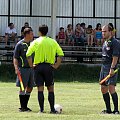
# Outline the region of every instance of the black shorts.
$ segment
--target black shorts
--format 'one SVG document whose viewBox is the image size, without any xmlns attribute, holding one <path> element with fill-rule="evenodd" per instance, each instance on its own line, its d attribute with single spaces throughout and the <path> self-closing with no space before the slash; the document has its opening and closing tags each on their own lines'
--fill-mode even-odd
<svg viewBox="0 0 120 120">
<path fill-rule="evenodd" d="M 37 86 L 37 87 L 42 86 L 44 86 L 44 82 L 45 84 L 45 86 L 51 86 L 54 85 L 53 75 L 53 71 L 54 69 L 50 64 L 46 63 L 42 63 L 38 64 L 34 69 L 34 72 L 35 82 Z"/>
</svg>

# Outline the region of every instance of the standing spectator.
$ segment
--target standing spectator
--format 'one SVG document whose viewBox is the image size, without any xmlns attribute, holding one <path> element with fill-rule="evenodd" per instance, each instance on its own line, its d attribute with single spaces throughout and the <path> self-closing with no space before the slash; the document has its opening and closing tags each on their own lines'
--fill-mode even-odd
<svg viewBox="0 0 120 120">
<path fill-rule="evenodd" d="M 19 69 L 19 71 L 20 71 L 23 83 L 24 89 L 26 90 L 22 91 L 20 85 L 20 81 L 17 76 L 16 86 L 20 87 L 19 97 L 21 108 L 19 108 L 19 111 L 22 112 L 26 111 L 30 111 L 32 110 L 27 107 L 27 106 L 30 96 L 32 90 L 34 85 L 33 72 L 33 71 L 30 67 L 27 60 L 26 55 L 27 50 L 29 45 L 30 45 L 30 42 L 33 38 L 33 33 L 31 29 L 29 28 L 25 28 L 24 31 L 24 39 L 23 39 L 16 44 L 14 52 L 14 60 L 13 58 L 15 71 L 16 75 L 17 74 Z"/>
<path fill-rule="evenodd" d="M 62 27 L 60 27 L 60 30 L 58 34 L 58 40 L 59 44 L 61 44 L 65 45 L 66 39 L 66 35 L 64 31 L 64 28 Z"/>
<path fill-rule="evenodd" d="M 88 29 L 87 27 L 86 30 L 87 40 L 88 46 L 92 46 L 93 45 L 93 41 L 94 35 L 93 36 L 94 32 L 92 28 L 92 25 L 88 25 Z"/>
<path fill-rule="evenodd" d="M 112 23 L 107 24 L 113 29 L 112 34 L 113 37 L 115 37 L 116 29 L 114 27 Z"/>
<path fill-rule="evenodd" d="M 32 28 L 30 27 L 28 22 L 25 22 L 23 27 L 21 29 L 21 39 L 25 38 L 24 37 L 24 29 L 26 28 L 30 28 L 32 31 Z"/>
<path fill-rule="evenodd" d="M 16 42 L 17 38 L 16 40 L 17 36 L 17 33 L 13 23 L 9 23 L 7 28 L 5 32 L 5 39 L 6 45 L 10 45 L 11 40 L 12 41 L 16 43 L 17 41 Z"/>
<path fill-rule="evenodd" d="M 102 30 L 101 32 L 102 28 L 101 30 L 101 24 L 99 22 L 96 26 L 95 30 L 94 31 L 94 36 L 97 47 L 98 46 L 102 44 L 103 44 L 102 35 Z"/>
<path fill-rule="evenodd" d="M 71 24 L 68 24 L 67 29 L 65 32 L 66 32 L 66 38 L 69 46 L 70 45 L 74 45 L 74 32 Z"/>
<path fill-rule="evenodd" d="M 35 80 L 38 90 L 38 100 L 40 108 L 40 113 L 43 113 L 44 111 L 44 92 L 43 94 L 44 88 L 44 82 L 46 87 L 47 85 L 48 93 L 48 99 L 50 106 L 51 110 L 50 113 L 56 114 L 57 112 L 54 107 L 55 102 L 54 89 L 53 71 L 53 69 L 57 69 L 60 66 L 61 62 L 61 57 L 64 55 L 62 50 L 58 43 L 53 39 L 50 38 L 46 36 L 48 32 L 48 27 L 45 25 L 43 25 L 39 27 L 39 29 L 40 37 L 34 41 L 32 43 L 28 49 L 27 54 L 28 60 L 30 67 L 33 67 L 33 65 L 31 61 L 31 57 L 29 57 L 33 54 L 31 53 L 35 53 L 34 60 L 34 66 L 35 64 L 34 70 L 35 76 Z M 57 54 L 56 62 L 55 63 L 55 58 Z"/>
<path fill-rule="evenodd" d="M 101 85 L 101 90 L 103 97 L 106 107 L 106 110 L 103 110 L 102 113 L 104 114 L 108 113 L 106 114 L 111 114 L 111 113 L 115 114 L 119 114 L 118 107 L 118 96 L 115 89 L 116 84 L 117 80 L 117 74 L 114 75 L 114 70 L 118 68 L 118 64 L 117 66 L 119 60 L 120 52 L 120 44 L 118 40 L 114 38 L 113 39 L 112 33 L 113 29 L 108 25 L 106 25 L 102 27 L 102 35 L 104 40 L 105 38 L 105 41 L 103 45 L 102 52 L 102 57 L 103 63 L 101 69 L 100 76 L 100 80 L 101 80 L 107 76 L 109 74 L 111 77 Z M 114 110 L 113 112 L 111 111 L 110 96 L 109 94 L 111 94 L 112 99 L 114 106 Z"/>
</svg>

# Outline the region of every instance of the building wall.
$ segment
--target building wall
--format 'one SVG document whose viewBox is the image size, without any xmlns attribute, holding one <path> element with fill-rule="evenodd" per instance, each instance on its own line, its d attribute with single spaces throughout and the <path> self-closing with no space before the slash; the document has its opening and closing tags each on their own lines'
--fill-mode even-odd
<svg viewBox="0 0 120 120">
<path fill-rule="evenodd" d="M 74 28 L 77 23 L 81 23 L 82 22 L 86 23 L 86 25 L 87 27 L 90 23 L 94 29 L 97 23 L 101 23 L 102 25 L 107 24 L 110 22 L 111 22 L 116 26 L 117 30 L 117 37 L 120 37 L 120 13 L 119 15 L 120 7 L 120 0 L 116 0 L 117 1 L 116 8 L 116 14 L 115 11 L 115 0 L 61 0 L 57 0 L 57 16 L 56 35 L 62 25 L 66 30 L 68 24 L 73 24 Z M 20 34 L 21 27 L 24 25 L 24 22 L 28 21 L 30 25 L 33 29 L 36 37 L 37 35 L 38 37 L 38 29 L 39 25 L 43 24 L 47 24 L 49 28 L 49 35 L 51 34 L 50 29 L 51 31 L 51 0 L 6 0 L 0 0 L 0 24 L 1 22 L 0 29 L 0 35 L 4 35 L 5 30 L 9 22 L 13 22 L 14 23 L 18 33 L 19 36 Z M 10 5 L 9 2 L 9 1 L 10 1 Z M 9 9 L 10 6 L 10 11 Z"/>
</svg>

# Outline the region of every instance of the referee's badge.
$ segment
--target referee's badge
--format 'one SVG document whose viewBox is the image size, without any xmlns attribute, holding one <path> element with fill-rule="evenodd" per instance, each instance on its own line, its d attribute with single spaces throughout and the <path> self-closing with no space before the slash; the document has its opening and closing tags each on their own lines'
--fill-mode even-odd
<svg viewBox="0 0 120 120">
<path fill-rule="evenodd" d="M 106 47 L 106 50 L 110 50 L 110 47 Z"/>
<path fill-rule="evenodd" d="M 25 52 L 28 50 L 24 49 L 24 53 Z"/>
</svg>

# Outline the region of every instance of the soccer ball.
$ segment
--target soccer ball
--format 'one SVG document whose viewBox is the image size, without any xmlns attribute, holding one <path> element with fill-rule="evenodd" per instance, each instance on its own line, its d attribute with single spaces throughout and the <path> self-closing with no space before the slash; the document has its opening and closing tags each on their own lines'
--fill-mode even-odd
<svg viewBox="0 0 120 120">
<path fill-rule="evenodd" d="M 58 104 L 55 104 L 54 107 L 56 111 L 60 114 L 62 113 L 62 106 Z"/>
</svg>

